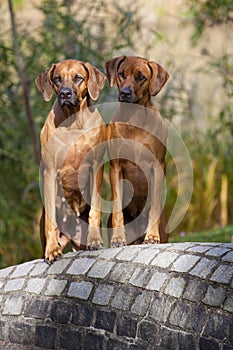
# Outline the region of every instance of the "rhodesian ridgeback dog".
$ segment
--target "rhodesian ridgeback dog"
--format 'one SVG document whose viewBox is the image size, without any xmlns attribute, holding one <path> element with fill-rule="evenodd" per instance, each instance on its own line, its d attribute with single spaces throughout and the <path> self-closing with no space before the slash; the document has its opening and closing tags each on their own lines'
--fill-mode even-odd
<svg viewBox="0 0 233 350">
<path fill-rule="evenodd" d="M 162 192 L 166 166 L 165 162 L 167 133 L 167 127 L 157 108 L 152 105 L 151 97 L 157 95 L 166 82 L 169 76 L 166 70 L 157 63 L 140 57 L 132 57 L 121 56 L 110 60 L 105 63 L 105 69 L 111 88 L 116 82 L 119 92 L 119 106 L 107 129 L 108 149 L 110 161 L 110 180 L 112 191 L 113 208 L 109 225 L 112 229 L 110 235 L 110 245 L 114 247 L 132 243 L 152 243 L 167 242 L 166 222 L 162 207 Z"/>
<path fill-rule="evenodd" d="M 100 204 L 103 170 L 102 161 L 105 150 L 106 126 L 97 110 L 93 105 L 92 100 L 97 100 L 106 80 L 105 75 L 89 63 L 76 60 L 65 60 L 51 66 L 36 79 L 36 84 L 43 96 L 45 101 L 51 100 L 54 91 L 58 97 L 48 115 L 40 135 L 42 159 L 42 171 L 44 207 L 40 224 L 40 231 L 45 261 L 51 263 L 55 261 L 57 257 L 61 255 L 64 248 L 70 241 L 75 249 L 86 246 L 90 249 L 97 249 L 103 246 L 100 228 Z"/>
</svg>

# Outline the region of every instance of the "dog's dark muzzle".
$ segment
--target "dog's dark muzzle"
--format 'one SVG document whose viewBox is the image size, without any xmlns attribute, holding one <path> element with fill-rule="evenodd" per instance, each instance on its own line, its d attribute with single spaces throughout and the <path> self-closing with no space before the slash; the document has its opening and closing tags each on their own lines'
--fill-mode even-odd
<svg viewBox="0 0 233 350">
<path fill-rule="evenodd" d="M 137 96 L 134 93 L 131 87 L 122 87 L 124 88 L 120 89 L 119 94 L 119 101 L 121 102 L 136 103 L 138 99 L 137 100 Z"/>
<path fill-rule="evenodd" d="M 65 87 L 60 90 L 58 98 L 59 98 L 60 105 L 63 107 L 64 106 L 78 106 L 79 104 L 79 100 L 78 100 L 76 95 L 72 89 L 67 87 Z"/>
</svg>

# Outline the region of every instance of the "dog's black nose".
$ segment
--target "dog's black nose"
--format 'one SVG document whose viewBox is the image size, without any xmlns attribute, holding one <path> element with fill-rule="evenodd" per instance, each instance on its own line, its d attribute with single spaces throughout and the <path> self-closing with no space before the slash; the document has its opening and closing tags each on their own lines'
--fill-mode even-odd
<svg viewBox="0 0 233 350">
<path fill-rule="evenodd" d="M 131 97 L 132 95 L 132 91 L 130 87 L 123 87 L 120 91 L 120 97 L 123 99 L 127 99 Z"/>
<path fill-rule="evenodd" d="M 66 88 L 62 88 L 60 91 L 60 97 L 63 99 L 70 99 L 72 95 L 72 90 L 70 88 L 64 87 Z"/>
</svg>

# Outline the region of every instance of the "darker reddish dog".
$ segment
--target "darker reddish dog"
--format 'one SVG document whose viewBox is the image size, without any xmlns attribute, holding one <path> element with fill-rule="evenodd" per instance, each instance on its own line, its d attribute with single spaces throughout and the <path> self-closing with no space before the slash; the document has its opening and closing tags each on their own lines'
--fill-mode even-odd
<svg viewBox="0 0 233 350">
<path fill-rule="evenodd" d="M 99 70 L 90 64 L 75 60 L 65 60 L 50 67 L 36 79 L 36 85 L 43 95 L 46 102 L 52 98 L 53 90 L 57 94 L 57 98 L 46 120 L 41 133 L 41 145 L 43 168 L 43 191 L 45 208 L 41 221 L 41 238 L 46 261 L 52 263 L 62 252 L 69 240 L 77 250 L 83 240 L 81 236 L 83 229 L 88 230 L 88 235 L 84 241 L 89 249 L 98 249 L 103 244 L 100 232 L 100 200 L 103 170 L 103 166 L 100 166 L 105 151 L 104 146 L 99 147 L 106 139 L 106 127 L 96 108 L 92 106 L 91 100 L 97 100 L 100 91 L 104 86 L 106 78 Z M 71 211 L 80 227 L 73 229 L 73 223 L 67 219 Z M 57 213 L 66 203 L 66 211 L 60 213 L 60 220 Z M 60 190 L 63 194 L 57 199 Z M 85 221 L 89 224 L 82 228 Z M 55 207 L 59 199 L 60 204 Z"/>
<path fill-rule="evenodd" d="M 105 68 L 111 88 L 116 83 L 119 90 L 119 99 L 121 103 L 107 130 L 108 148 L 110 159 L 110 179 L 112 190 L 113 212 L 109 221 L 112 228 L 111 239 L 111 246 L 117 246 L 135 242 L 141 242 L 143 237 L 145 243 L 152 243 L 167 242 L 166 225 L 161 203 L 162 190 L 165 172 L 165 161 L 167 134 L 167 128 L 156 107 L 152 106 L 151 97 L 157 95 L 166 82 L 169 76 L 165 69 L 155 62 L 139 57 L 130 57 L 122 56 L 110 60 L 105 63 Z M 123 185 L 121 180 L 127 180 Z M 131 189 L 127 184 L 131 182 Z"/>
</svg>

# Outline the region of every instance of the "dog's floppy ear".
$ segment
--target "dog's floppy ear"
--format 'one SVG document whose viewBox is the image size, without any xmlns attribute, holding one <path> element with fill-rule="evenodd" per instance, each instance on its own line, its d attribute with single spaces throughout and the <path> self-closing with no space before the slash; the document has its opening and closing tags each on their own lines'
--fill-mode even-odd
<svg viewBox="0 0 233 350">
<path fill-rule="evenodd" d="M 95 67 L 90 64 L 91 63 L 86 62 L 84 65 L 88 72 L 89 76 L 87 86 L 89 94 L 92 100 L 94 100 L 94 101 L 98 99 L 100 91 L 102 90 L 105 84 L 106 80 L 106 76 L 100 71 Z"/>
<path fill-rule="evenodd" d="M 53 94 L 52 81 L 52 75 L 54 70 L 56 66 L 55 64 L 52 64 L 50 67 L 45 70 L 45 72 L 41 73 L 35 80 L 36 85 L 38 89 L 42 94 L 44 99 L 46 102 L 51 100 Z"/>
<path fill-rule="evenodd" d="M 165 69 L 161 66 L 155 62 L 151 61 L 152 62 L 148 62 L 148 64 L 150 68 L 152 73 L 150 82 L 149 89 L 151 96 L 156 96 L 165 84 L 169 77 L 169 75 Z"/>
<path fill-rule="evenodd" d="M 125 60 L 126 56 L 121 56 L 109 60 L 105 62 L 105 69 L 109 82 L 110 87 L 112 88 L 116 82 L 116 76 L 118 68 L 120 64 L 121 63 Z"/>
</svg>

